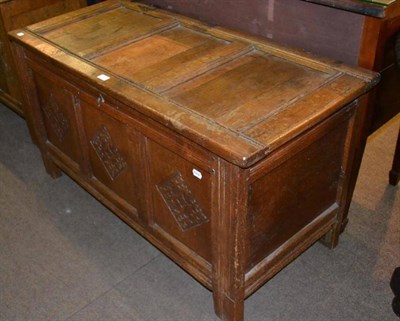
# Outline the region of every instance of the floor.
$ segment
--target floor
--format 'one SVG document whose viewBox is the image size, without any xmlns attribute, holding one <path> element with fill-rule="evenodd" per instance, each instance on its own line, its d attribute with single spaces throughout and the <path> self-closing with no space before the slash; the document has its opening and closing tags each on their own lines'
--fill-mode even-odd
<svg viewBox="0 0 400 321">
<path fill-rule="evenodd" d="M 217 321 L 213 308 L 211 293 L 168 259 L 66 176 L 53 180 L 44 171 L 38 150 L 31 142 L 23 120 L 0 104 L 0 321 Z M 399 187 L 389 186 L 387 182 L 400 121 L 399 116 L 369 139 L 350 213 L 350 222 L 337 248 L 331 251 L 317 243 L 281 272 L 245 302 L 246 321 L 289 320 L 386 321 L 397 320 L 391 309 L 392 294 L 389 285 L 389 279 L 395 267 L 400 265 L 400 200 Z"/>
</svg>

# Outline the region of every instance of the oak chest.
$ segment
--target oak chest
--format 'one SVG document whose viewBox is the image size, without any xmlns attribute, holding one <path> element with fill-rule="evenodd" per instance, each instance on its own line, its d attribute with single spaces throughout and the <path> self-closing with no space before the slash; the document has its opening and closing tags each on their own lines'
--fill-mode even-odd
<svg viewBox="0 0 400 321">
<path fill-rule="evenodd" d="M 213 28 L 190 19 L 127 1 L 108 1 L 12 33 L 21 81 L 25 84 L 24 97 L 29 128 L 41 151 L 46 168 L 53 178 L 65 172 L 204 285 L 213 291 L 216 313 L 224 320 L 243 320 L 244 299 L 312 244 L 321 238 L 332 248 L 337 243 L 354 147 L 355 122 L 363 107 L 360 97 L 377 82 L 377 75 L 318 60 L 259 39 L 220 28 Z"/>
</svg>

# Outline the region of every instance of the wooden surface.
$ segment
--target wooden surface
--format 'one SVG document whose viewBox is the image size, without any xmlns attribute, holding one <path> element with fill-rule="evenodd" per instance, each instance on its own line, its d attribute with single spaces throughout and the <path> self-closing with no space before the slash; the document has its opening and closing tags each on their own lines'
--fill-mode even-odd
<svg viewBox="0 0 400 321">
<path fill-rule="evenodd" d="M 247 35 L 208 26 L 193 20 L 127 1 L 110 1 L 10 33 L 18 61 L 19 74 L 27 89 L 24 93 L 29 127 L 37 141 L 47 170 L 54 178 L 65 172 L 213 292 L 216 314 L 225 321 L 242 321 L 244 317 L 244 300 L 323 235 L 329 248 L 337 245 L 346 199 L 357 134 L 355 123 L 365 111 L 361 96 L 378 81 L 376 74 L 321 60 Z"/>
<path fill-rule="evenodd" d="M 400 179 L 400 128 L 399 130 L 399 134 L 397 138 L 396 148 L 391 171 L 389 173 L 389 183 L 394 186 L 397 185 Z M 399 68 L 400 70 L 400 33 L 399 33 L 396 38 L 395 46 L 396 56 L 396 60 L 397 68 Z"/>
<path fill-rule="evenodd" d="M 389 7 L 392 9 L 393 14 L 381 19 L 370 17 L 365 17 L 364 28 L 364 33 L 359 58 L 359 65 L 365 68 L 381 72 L 382 76 L 382 81 L 376 90 L 376 98 L 372 103 L 371 112 L 372 116 L 370 132 L 374 131 L 395 115 L 400 112 L 400 94 L 397 89 L 400 84 L 400 70 L 396 65 L 395 42 L 396 38 L 400 32 L 400 2 L 397 2 L 393 5 Z"/>
<path fill-rule="evenodd" d="M 24 112 L 21 103 L 21 90 L 16 78 L 16 71 L 7 34 L 9 31 L 29 25 L 51 17 L 77 9 L 87 5 L 85 0 L 37 0 L 33 1 L 25 0 L 8 0 L 4 1 L 0 1 L 0 90 L 0 101 L 22 116 Z"/>
<path fill-rule="evenodd" d="M 350 0 L 303 0 L 312 3 L 320 4 L 331 7 L 357 13 L 364 15 L 380 18 L 385 18 L 389 5 L 394 5 L 399 0 L 380 0 L 374 1 Z"/>
<path fill-rule="evenodd" d="M 395 153 L 393 160 L 392 168 L 389 173 L 389 183 L 394 186 L 396 186 L 400 180 L 400 128 L 399 130 L 399 134 L 398 134 L 396 146 Z"/>
</svg>

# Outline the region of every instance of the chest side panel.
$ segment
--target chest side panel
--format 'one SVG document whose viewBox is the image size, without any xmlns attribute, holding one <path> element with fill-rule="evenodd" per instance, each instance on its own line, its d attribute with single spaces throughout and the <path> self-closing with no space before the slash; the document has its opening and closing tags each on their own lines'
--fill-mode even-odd
<svg viewBox="0 0 400 321">
<path fill-rule="evenodd" d="M 249 236 L 247 267 L 248 272 L 262 262 L 272 262 L 278 258 L 284 259 L 292 245 L 290 240 L 296 239 L 301 235 L 305 236 L 314 224 L 333 224 L 334 220 L 341 205 L 342 186 L 348 159 L 348 148 L 349 130 L 354 109 L 350 106 L 348 111 L 341 112 L 295 140 L 272 155 L 268 166 L 266 165 L 264 173 L 255 169 L 253 173 L 258 172 L 250 185 L 248 230 Z M 264 167 L 260 163 L 259 167 Z"/>
</svg>

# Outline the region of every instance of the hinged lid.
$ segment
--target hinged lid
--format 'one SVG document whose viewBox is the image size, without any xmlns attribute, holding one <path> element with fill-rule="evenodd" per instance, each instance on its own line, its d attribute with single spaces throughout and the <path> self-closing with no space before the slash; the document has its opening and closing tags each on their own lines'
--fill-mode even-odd
<svg viewBox="0 0 400 321">
<path fill-rule="evenodd" d="M 196 21 L 128 1 L 116 1 L 112 0 L 34 25 L 23 31 L 24 36 L 18 36 L 17 31 L 12 34 L 20 43 L 48 56 L 61 67 L 72 71 L 138 111 L 169 127 L 229 161 L 243 167 L 250 166 L 281 145 L 324 119 L 368 90 L 377 79 L 376 75 L 315 59 L 262 40 L 223 29 L 209 27 Z"/>
</svg>

